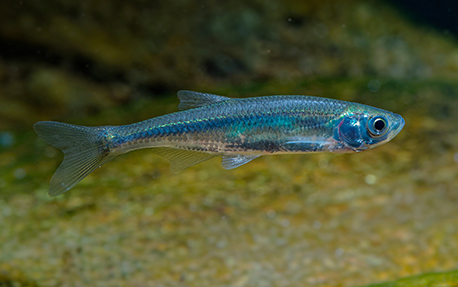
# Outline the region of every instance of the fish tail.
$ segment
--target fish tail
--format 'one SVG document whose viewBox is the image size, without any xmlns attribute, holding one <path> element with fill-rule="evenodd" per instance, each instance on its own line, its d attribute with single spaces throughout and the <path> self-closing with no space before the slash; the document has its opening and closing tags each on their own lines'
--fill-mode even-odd
<svg viewBox="0 0 458 287">
<path fill-rule="evenodd" d="M 88 127 L 50 121 L 44 121 L 38 122 L 33 126 L 38 136 L 50 145 L 60 150 L 64 153 L 64 158 L 62 162 L 51 179 L 49 193 L 52 196 L 60 195 L 69 190 L 93 171 L 115 156 L 109 152 L 104 135 L 104 127 Z"/>
</svg>

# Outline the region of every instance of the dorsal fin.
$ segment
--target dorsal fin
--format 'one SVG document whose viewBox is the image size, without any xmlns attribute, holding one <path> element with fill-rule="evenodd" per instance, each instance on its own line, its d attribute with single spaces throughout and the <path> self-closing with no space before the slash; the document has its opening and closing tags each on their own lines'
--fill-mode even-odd
<svg viewBox="0 0 458 287">
<path fill-rule="evenodd" d="M 178 107 L 179 110 L 183 110 L 200 107 L 205 105 L 212 104 L 217 102 L 229 100 L 230 98 L 222 96 L 215 95 L 213 94 L 203 93 L 185 90 L 180 90 L 177 94 L 180 100 L 180 103 Z"/>
</svg>

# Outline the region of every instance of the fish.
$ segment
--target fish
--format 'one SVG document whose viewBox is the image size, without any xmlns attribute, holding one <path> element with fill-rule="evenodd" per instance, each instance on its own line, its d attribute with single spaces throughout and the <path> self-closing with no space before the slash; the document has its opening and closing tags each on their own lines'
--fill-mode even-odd
<svg viewBox="0 0 458 287">
<path fill-rule="evenodd" d="M 381 145 L 391 140 L 403 129 L 405 122 L 401 115 L 363 104 L 312 96 L 288 95 L 264 96 L 245 98 L 232 98 L 206 93 L 182 90 L 177 93 L 180 100 L 178 112 L 167 114 L 136 123 L 119 126 L 102 126 L 90 127 L 51 121 L 41 121 L 34 124 L 33 128 L 42 140 L 65 153 L 63 160 L 50 181 L 49 195 L 54 196 L 61 195 L 72 188 L 93 171 L 109 161 L 120 155 L 137 149 L 150 148 L 153 152 L 170 160 L 172 172 L 176 172 L 218 156 L 222 156 L 222 167 L 228 170 L 236 168 L 264 155 L 313 153 L 319 152 L 342 153 L 361 152 Z"/>
</svg>

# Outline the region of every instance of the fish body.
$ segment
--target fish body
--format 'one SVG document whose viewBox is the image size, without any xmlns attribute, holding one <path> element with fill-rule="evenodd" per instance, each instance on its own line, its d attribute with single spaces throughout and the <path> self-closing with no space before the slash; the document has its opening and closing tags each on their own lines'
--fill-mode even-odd
<svg viewBox="0 0 458 287">
<path fill-rule="evenodd" d="M 320 152 L 359 152 L 388 142 L 400 132 L 405 123 L 401 116 L 384 110 L 361 104 L 310 96 L 268 96 L 251 98 L 235 99 L 210 94 L 179 90 L 178 95 L 181 101 L 179 107 L 182 111 L 161 116 L 130 125 L 116 126 L 86 127 L 54 122 L 39 122 L 34 125 L 36 133 L 51 145 L 64 151 L 64 160 L 51 180 L 50 195 L 58 195 L 70 189 L 91 172 L 116 156 L 133 150 L 152 147 L 152 151 L 169 159 L 172 170 L 177 171 L 219 155 L 223 157 L 222 164 L 225 169 L 235 168 L 263 155 Z"/>
</svg>

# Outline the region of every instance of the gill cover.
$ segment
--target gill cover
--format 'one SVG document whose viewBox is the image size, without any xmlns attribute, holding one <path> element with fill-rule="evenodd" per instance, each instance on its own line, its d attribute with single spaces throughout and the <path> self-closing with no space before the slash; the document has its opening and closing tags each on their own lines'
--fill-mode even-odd
<svg viewBox="0 0 458 287">
<path fill-rule="evenodd" d="M 360 114 L 359 115 L 349 116 L 345 116 L 342 120 L 337 127 L 337 131 L 338 137 L 343 144 L 350 149 L 357 151 L 361 151 L 367 149 L 364 139 L 366 136 L 366 124 L 367 118 Z"/>
</svg>

